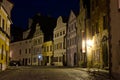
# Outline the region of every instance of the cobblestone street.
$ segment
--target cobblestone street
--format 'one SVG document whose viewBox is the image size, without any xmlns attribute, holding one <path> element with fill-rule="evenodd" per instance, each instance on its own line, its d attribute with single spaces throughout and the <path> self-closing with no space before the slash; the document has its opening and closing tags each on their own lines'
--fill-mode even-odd
<svg viewBox="0 0 120 80">
<path fill-rule="evenodd" d="M 78 68 L 66 68 L 50 67 L 19 67 L 15 68 L 17 67 L 13 67 L 3 72 L 0 72 L 0 80 L 109 80 L 108 78 L 101 76 L 97 76 L 99 75 L 95 76 L 94 74 L 94 76 L 85 71 Z"/>
</svg>

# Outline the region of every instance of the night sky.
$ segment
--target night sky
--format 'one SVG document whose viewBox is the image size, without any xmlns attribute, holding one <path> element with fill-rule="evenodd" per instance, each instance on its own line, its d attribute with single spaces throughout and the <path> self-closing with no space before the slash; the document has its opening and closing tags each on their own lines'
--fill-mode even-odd
<svg viewBox="0 0 120 80">
<path fill-rule="evenodd" d="M 56 18 L 61 15 L 61 16 L 66 17 L 68 17 L 70 13 L 71 8 L 75 13 L 78 13 L 79 11 L 79 0 L 11 0 L 11 1 L 14 5 L 13 9 L 12 10 L 12 18 L 13 24 L 17 26 L 25 29 L 27 27 L 28 23 L 28 19 L 32 17 L 37 13 L 40 13 L 42 15 L 54 17 Z"/>
</svg>

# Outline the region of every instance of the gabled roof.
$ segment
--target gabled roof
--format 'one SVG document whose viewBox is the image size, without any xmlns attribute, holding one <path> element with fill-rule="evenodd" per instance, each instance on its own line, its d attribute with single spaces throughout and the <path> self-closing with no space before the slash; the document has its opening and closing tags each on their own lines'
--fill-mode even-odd
<svg viewBox="0 0 120 80">
<path fill-rule="evenodd" d="M 72 19 L 76 18 L 76 17 L 75 13 L 71 10 L 68 21 L 68 24 Z"/>
</svg>

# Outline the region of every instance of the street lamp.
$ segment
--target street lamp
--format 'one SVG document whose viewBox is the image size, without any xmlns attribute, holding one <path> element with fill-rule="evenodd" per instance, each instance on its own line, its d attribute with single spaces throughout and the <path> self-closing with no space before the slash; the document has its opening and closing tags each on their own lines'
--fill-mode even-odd
<svg viewBox="0 0 120 80">
<path fill-rule="evenodd" d="M 92 48 L 93 44 L 93 40 L 90 40 L 90 39 L 85 42 L 87 42 L 87 46 L 88 48 Z"/>
<path fill-rule="evenodd" d="M 40 64 L 41 59 L 42 61 L 42 55 L 40 55 L 42 54 L 38 55 L 38 67 Z"/>
</svg>

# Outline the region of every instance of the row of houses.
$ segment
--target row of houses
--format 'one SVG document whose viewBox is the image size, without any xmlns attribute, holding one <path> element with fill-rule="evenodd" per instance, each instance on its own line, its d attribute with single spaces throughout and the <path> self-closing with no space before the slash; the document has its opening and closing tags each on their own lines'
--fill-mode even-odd
<svg viewBox="0 0 120 80">
<path fill-rule="evenodd" d="M 99 0 L 101 1 L 95 0 L 80 0 L 80 10 L 79 15 L 75 15 L 75 13 L 71 10 L 68 21 L 67 23 L 64 23 L 61 16 L 58 17 L 56 26 L 53 31 L 53 40 L 51 41 L 44 42 L 44 34 L 41 30 L 39 24 L 36 24 L 36 32 L 34 33 L 34 37 L 30 39 L 24 39 L 24 40 L 12 43 L 10 45 L 11 50 L 10 51 L 11 56 L 11 60 L 18 60 L 24 65 L 45 65 L 66 66 L 73 66 L 88 67 L 90 68 L 94 67 L 104 69 L 109 69 L 110 75 L 111 73 L 114 77 L 118 77 L 120 70 L 120 61 L 119 57 L 120 53 L 119 54 L 120 44 L 119 28 L 120 10 L 120 0 Z M 22 35 L 27 36 L 29 32 L 29 30 L 25 32 Z"/>
</svg>

